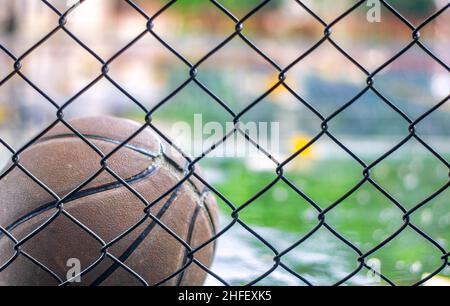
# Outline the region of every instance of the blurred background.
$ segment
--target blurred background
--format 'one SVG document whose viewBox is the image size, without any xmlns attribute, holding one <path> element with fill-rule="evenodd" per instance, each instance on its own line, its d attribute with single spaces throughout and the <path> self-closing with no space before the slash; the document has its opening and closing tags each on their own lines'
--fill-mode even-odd
<svg viewBox="0 0 450 306">
<path fill-rule="evenodd" d="M 237 114 L 278 82 L 278 71 L 240 38 L 236 37 L 199 65 L 197 78 Z M 109 64 L 108 76 L 150 110 L 189 78 L 189 67 L 148 33 Z M 358 94 L 366 84 L 366 75 L 327 41 L 288 71 L 286 82 L 296 93 L 325 117 L 329 116 Z M 22 60 L 22 73 L 59 105 L 67 102 L 101 73 L 101 63 L 65 33 L 60 31 Z M 323 38 L 324 27 L 295 1 L 271 1 L 245 22 L 242 33 L 277 65 L 284 68 Z M 413 47 L 376 75 L 374 87 L 413 121 L 447 97 L 450 86 L 449 72 L 417 46 Z M 407 136 L 409 123 L 373 92 L 369 91 L 329 122 L 329 131 L 366 163 L 371 163 Z M 355 186 L 363 177 L 362 166 L 328 137 L 324 136 L 287 165 L 285 174 L 290 181 L 323 209 L 331 205 Z M 180 0 L 155 19 L 153 31 L 193 65 L 233 33 L 236 24 L 212 3 L 204 0 Z M 409 210 L 448 183 L 448 167 L 416 140 L 412 139 L 372 169 L 372 178 Z M 105 61 L 145 30 L 147 20 L 123 0 L 89 0 L 80 5 L 68 18 L 67 28 Z M 381 9 L 381 22 L 369 23 L 366 18 L 369 6 L 363 5 L 333 26 L 333 40 L 371 73 L 411 42 L 411 30 L 386 8 Z M 316 226 L 318 212 L 285 183 L 279 182 L 240 213 L 239 217 L 281 252 Z M 327 215 L 327 223 L 366 253 L 402 226 L 402 211 L 370 184 L 364 184 Z M 17 149 L 55 120 L 56 108 L 16 74 L 0 87 L 0 137 Z M 279 122 L 280 148 L 274 153 L 276 160 L 282 161 L 305 145 L 320 132 L 322 120 L 284 88 L 279 87 L 241 117 L 243 122 Z M 286 265 L 315 284 L 332 284 L 352 272 L 357 266 L 358 254 L 322 227 L 317 233 L 282 258 Z M 238 208 L 276 177 L 274 162 L 262 156 L 207 158 L 201 161 L 207 179 Z M 382 273 L 399 284 L 412 284 L 440 267 L 442 253 L 432 244 L 408 227 L 403 233 L 370 257 L 381 269 Z M 18 57 L 58 25 L 58 16 L 40 0 L 0 0 L 0 44 Z M 214 271 L 233 284 L 247 283 L 273 266 L 271 250 L 237 224 L 220 239 Z M 173 123 L 181 121 L 193 124 L 194 114 L 201 114 L 204 123 L 214 121 L 224 126 L 234 118 L 192 81 L 153 114 L 155 125 L 171 137 Z M 143 122 L 145 112 L 104 78 L 79 97 L 64 110 L 65 118 L 96 115 L 113 115 Z M 450 238 L 449 188 L 412 215 L 412 222 L 448 251 Z M 417 134 L 448 161 L 450 154 L 450 103 L 445 104 L 416 125 Z M 440 60 L 449 65 L 449 9 L 421 30 L 421 40 Z M 416 26 L 448 2 L 444 0 L 391 0 L 391 5 Z M 307 0 L 302 2 L 328 23 L 350 8 L 356 1 Z M 220 0 L 221 4 L 238 18 L 242 18 L 261 1 Z M 279 267 L 262 284 L 303 284 L 300 280 Z M 0 81 L 13 71 L 14 61 L 0 50 Z M 149 16 L 155 13 L 168 1 L 135 1 Z M 374 280 L 366 276 L 368 270 L 363 270 L 346 284 L 372 284 Z M 223 212 L 222 226 L 229 224 L 231 209 L 224 203 L 219 203 Z M 73 1 L 48 1 L 63 12 Z M 11 155 L 0 147 L 0 163 L 4 165 Z M 445 283 L 450 273 L 448 265 L 437 279 Z M 193 139 L 194 146 L 201 139 Z"/>
</svg>

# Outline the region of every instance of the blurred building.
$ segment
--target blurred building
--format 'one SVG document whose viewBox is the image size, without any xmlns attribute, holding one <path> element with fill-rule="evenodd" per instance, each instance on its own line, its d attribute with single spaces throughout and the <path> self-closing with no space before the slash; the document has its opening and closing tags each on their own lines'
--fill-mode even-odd
<svg viewBox="0 0 450 306">
<path fill-rule="evenodd" d="M 22 72 L 60 106 L 66 102 L 101 74 L 101 63 L 61 30 L 24 58 Z M 147 107 L 152 107 L 189 77 L 189 68 L 148 33 L 110 64 L 109 76 Z M 237 37 L 203 63 L 198 78 L 215 93 L 237 110 L 242 109 L 268 89 L 277 75 L 277 70 Z M 323 37 L 323 27 L 294 1 L 281 1 L 263 9 L 246 21 L 243 33 L 257 46 L 283 68 Z M 83 1 L 68 17 L 66 28 L 97 54 L 106 61 L 146 29 L 146 19 L 124 1 L 114 0 Z M 234 32 L 234 23 L 209 2 L 203 7 L 194 6 L 194 2 L 180 1 L 160 16 L 155 23 L 155 32 L 191 62 L 195 63 Z M 288 82 L 305 98 L 319 109 L 332 110 L 346 101 L 365 84 L 365 76 L 352 67 L 347 60 L 329 45 L 314 52 L 290 71 Z M 365 25 L 364 6 L 360 11 L 350 15 L 336 26 L 332 35 L 342 47 L 363 63 L 382 63 L 411 40 L 410 32 L 393 16 L 385 15 L 381 24 Z M 0 136 L 17 143 L 40 130 L 54 120 L 56 109 L 28 84 L 16 76 L 0 87 L 0 115 Z M 0 1 L 0 43 L 18 57 L 58 25 L 58 15 L 41 1 L 16 0 L 12 1 Z M 420 74 L 423 91 L 431 91 L 437 96 L 448 94 L 448 74 L 422 61 L 421 53 L 413 53 L 393 64 L 390 72 L 394 76 L 387 81 L 394 86 L 393 94 L 402 108 L 417 109 L 417 114 L 431 105 L 422 105 L 426 99 L 418 99 L 397 89 L 419 87 L 407 77 Z M 136 105 L 106 80 L 101 80 L 64 110 L 68 117 L 98 114 L 136 115 L 142 113 Z M 252 112 L 252 120 L 269 121 L 288 117 L 286 131 L 314 133 L 308 124 L 317 126 L 316 122 L 311 122 L 312 115 L 289 95 L 277 93 L 269 96 L 265 106 Z M 431 46 L 441 57 L 444 62 L 448 62 L 448 18 L 444 16 L 427 26 L 427 36 L 431 42 L 439 42 Z M 360 125 L 365 123 L 366 107 L 362 105 L 343 119 L 342 132 L 346 134 L 371 133 L 383 133 L 379 130 L 362 130 Z M 304 1 L 329 22 L 349 7 L 345 1 L 334 2 L 331 10 L 329 1 Z M 206 94 L 184 92 L 179 99 L 197 105 L 199 110 L 205 104 Z M 13 61 L 0 51 L 0 79 L 12 71 Z M 157 1 L 136 1 L 148 15 L 153 14 L 163 5 Z M 447 128 L 445 115 L 434 123 L 430 133 L 440 133 Z M 51 1 L 62 13 L 75 1 Z M 239 10 L 239 6 L 228 8 L 239 17 L 245 15 L 247 7 Z M 391 119 L 382 118 L 385 113 L 376 108 L 370 113 L 381 116 L 374 121 Z M 441 0 L 436 0 L 437 7 L 444 5 Z M 216 110 L 202 109 L 218 115 Z M 426 13 L 416 19 L 426 18 Z"/>
</svg>

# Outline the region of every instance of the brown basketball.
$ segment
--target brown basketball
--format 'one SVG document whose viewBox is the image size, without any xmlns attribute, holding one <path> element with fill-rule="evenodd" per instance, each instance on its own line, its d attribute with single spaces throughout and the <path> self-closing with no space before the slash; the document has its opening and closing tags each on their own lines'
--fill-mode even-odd
<svg viewBox="0 0 450 306">
<path fill-rule="evenodd" d="M 185 166 L 181 159 L 164 151 L 164 145 L 148 127 L 107 159 L 107 167 L 140 194 L 146 203 L 105 170 L 81 188 L 77 188 L 101 169 L 101 156 L 62 123 L 58 123 L 54 128 L 21 154 L 19 163 L 23 168 L 16 167 L 0 180 L 0 223 L 18 242 L 25 238 L 25 242 L 19 246 L 0 230 L 0 285 L 56 285 L 77 274 L 73 262 L 79 261 L 82 271 L 86 271 L 75 284 L 88 285 L 139 285 L 144 280 L 150 285 L 158 284 L 174 274 L 190 263 L 186 269 L 161 284 L 166 285 L 203 285 L 207 273 L 190 259 L 186 247 L 171 234 L 175 234 L 194 249 L 213 237 L 217 226 L 217 209 L 213 196 L 199 181 L 192 176 L 172 192 L 156 203 L 152 203 L 185 177 Z M 141 126 L 133 121 L 108 117 L 93 117 L 73 120 L 69 123 L 104 154 L 108 154 L 137 130 Z M 215 246 L 213 241 L 194 254 L 195 259 L 206 267 L 211 265 Z M 30 172 L 61 199 L 70 193 L 64 202 L 62 213 L 57 206 L 57 200 L 23 172 Z M 146 204 L 152 204 L 150 211 L 163 225 L 159 224 L 145 213 Z M 101 248 L 112 241 L 108 248 Z M 164 225 L 173 233 L 165 230 Z"/>
</svg>

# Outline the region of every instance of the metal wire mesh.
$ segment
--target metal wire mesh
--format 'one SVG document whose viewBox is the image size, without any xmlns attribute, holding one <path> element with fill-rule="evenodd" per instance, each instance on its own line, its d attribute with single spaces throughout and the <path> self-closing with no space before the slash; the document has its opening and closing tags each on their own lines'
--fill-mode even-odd
<svg viewBox="0 0 450 306">
<path fill-rule="evenodd" d="M 402 111 L 376 87 L 375 76 L 414 46 L 418 46 L 431 58 L 448 72 L 449 67 L 422 43 L 420 33 L 429 23 L 438 18 L 449 8 L 450 3 L 438 10 L 417 26 L 413 25 L 387 1 L 381 0 L 381 4 L 411 30 L 411 41 L 399 52 L 373 71 L 369 71 L 333 39 L 333 28 L 350 14 L 367 2 L 363 0 L 358 1 L 330 23 L 326 22 L 300 0 L 294 1 L 323 26 L 323 36 L 310 48 L 285 67 L 278 64 L 246 36 L 243 32 L 246 22 L 271 1 L 264 0 L 240 19 L 216 0 L 210 1 L 216 8 L 234 23 L 235 27 L 226 38 L 195 63 L 189 61 L 154 30 L 154 21 L 167 11 L 177 0 L 170 1 L 153 14 L 149 14 L 131 0 L 123 1 L 136 11 L 136 18 L 145 18 L 147 22 L 143 31 L 108 59 L 104 59 L 83 42 L 65 26 L 72 13 L 85 1 L 79 1 L 65 11 L 60 11 L 48 1 L 41 1 L 58 16 L 60 22 L 41 39 L 22 54 L 14 54 L 0 43 L 0 49 L 14 61 L 13 69 L 0 83 L 0 88 L 14 76 L 19 76 L 56 109 L 56 119 L 25 145 L 16 149 L 0 138 L 1 144 L 12 153 L 12 165 L 0 176 L 3 180 L 13 169 L 18 168 L 54 198 L 57 211 L 41 225 L 19 241 L 8 229 L 0 226 L 0 231 L 14 243 L 14 256 L 0 266 L 0 273 L 20 257 L 29 260 L 51 276 L 59 285 L 67 285 L 71 281 L 62 279 L 48 267 L 23 250 L 25 244 L 58 218 L 65 216 L 101 244 L 100 257 L 81 272 L 81 276 L 87 274 L 103 260 L 108 257 L 144 285 L 160 285 L 182 273 L 191 265 L 196 265 L 225 285 L 229 284 L 195 258 L 195 254 L 216 240 L 237 223 L 273 252 L 273 266 L 248 284 L 257 284 L 276 269 L 281 268 L 309 286 L 313 284 L 305 277 L 292 269 L 282 261 L 285 255 L 302 244 L 321 228 L 328 230 L 334 237 L 352 249 L 358 257 L 355 270 L 339 280 L 336 285 L 343 284 L 364 269 L 371 270 L 367 262 L 369 256 L 403 233 L 408 228 L 428 241 L 442 254 L 442 265 L 416 284 L 422 284 L 449 266 L 449 250 L 412 223 L 411 216 L 420 208 L 426 205 L 449 187 L 450 181 L 413 207 L 408 209 L 375 181 L 371 175 L 371 170 L 413 138 L 449 169 L 449 162 L 421 138 L 416 132 L 416 126 L 431 114 L 438 111 L 448 100 L 449 96 L 416 118 L 411 118 Z M 190 83 L 195 84 L 233 118 L 235 129 L 199 156 L 192 159 L 182 152 L 188 164 L 184 178 L 150 203 L 108 165 L 108 160 L 146 128 L 152 129 L 171 145 L 171 140 L 152 123 L 152 116 Z M 104 172 L 109 173 L 130 192 L 140 199 L 145 206 L 141 223 L 150 218 L 163 228 L 186 248 L 188 261 L 183 267 L 157 284 L 151 284 L 108 250 L 136 227 L 130 228 L 111 241 L 106 242 L 64 209 L 64 202 Z M 321 131 L 299 150 L 284 161 L 278 161 L 240 128 L 241 118 L 278 87 L 283 87 L 300 103 L 307 107 L 321 122 Z M 144 126 L 106 155 L 64 119 L 65 110 L 70 105 L 77 102 L 78 97 L 93 87 L 102 79 L 107 80 L 146 113 Z M 196 164 L 235 133 L 241 133 L 247 140 L 276 164 L 276 178 L 245 203 L 237 207 L 204 179 L 194 171 Z M 101 157 L 98 172 L 79 184 L 77 188 L 62 197 L 49 188 L 37 177 L 21 164 L 21 154 L 59 123 L 67 127 Z M 278 82 L 236 114 L 222 99 L 198 79 L 202 64 L 232 40 L 242 40 L 248 47 L 270 64 L 278 74 Z M 366 86 L 355 96 L 328 116 L 322 114 L 284 82 L 291 69 L 321 47 L 327 41 L 366 76 Z M 145 36 L 151 36 L 172 53 L 190 70 L 185 81 L 149 110 L 109 75 L 109 65 Z M 102 66 L 97 77 L 61 105 L 55 101 L 22 72 L 22 61 L 58 32 L 63 32 L 96 59 Z M 386 107 L 398 113 L 408 125 L 408 135 L 397 144 L 370 164 L 366 163 L 329 131 L 328 126 L 333 119 L 370 90 L 383 101 Z M 363 176 L 359 182 L 344 195 L 324 210 L 284 175 L 284 168 L 303 152 L 324 136 L 328 136 L 333 141 L 361 166 Z M 209 240 L 194 249 L 150 212 L 149 208 L 166 196 L 171 194 L 191 177 L 195 177 L 210 189 L 214 194 L 231 208 L 231 222 Z M 270 189 L 279 181 L 283 181 L 318 212 L 318 223 L 312 230 L 286 249 L 278 250 L 239 218 L 239 214 Z M 327 215 L 364 184 L 371 184 L 403 214 L 403 225 L 396 232 L 365 253 L 327 223 Z M 381 273 L 374 271 L 388 284 L 394 285 L 393 281 Z"/>
</svg>

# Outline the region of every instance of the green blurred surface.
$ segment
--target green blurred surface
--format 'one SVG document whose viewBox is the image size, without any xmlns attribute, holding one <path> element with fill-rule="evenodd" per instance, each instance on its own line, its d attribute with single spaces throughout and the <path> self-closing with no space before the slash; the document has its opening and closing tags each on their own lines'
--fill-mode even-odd
<svg viewBox="0 0 450 306">
<path fill-rule="evenodd" d="M 363 252 L 367 252 L 401 228 L 403 224 L 401 210 L 370 183 L 366 182 L 351 195 L 326 214 L 326 222 Z M 403 160 L 384 161 L 372 170 L 372 178 L 403 205 L 407 209 L 412 208 L 448 182 L 448 169 L 439 161 L 431 157 L 417 158 L 406 156 Z M 248 224 L 273 228 L 297 235 L 298 239 L 305 235 L 318 224 L 318 212 L 286 184 L 280 181 L 239 213 L 239 217 Z M 377 258 L 381 263 L 382 273 L 397 284 L 411 284 L 421 279 L 423 273 L 431 273 L 442 265 L 441 252 L 432 244 L 408 227 L 396 238 L 367 258 Z M 354 162 L 345 160 L 324 160 L 315 162 L 304 169 L 287 171 L 285 175 L 289 180 L 323 209 L 327 208 L 354 187 L 363 178 L 361 166 Z M 277 176 L 273 173 L 264 171 L 256 172 L 249 169 L 243 164 L 235 161 L 229 161 L 219 165 L 225 179 L 217 184 L 218 189 L 238 207 L 243 204 Z M 330 274 L 331 268 L 326 265 L 348 266 L 348 272 L 357 267 L 357 254 L 323 228 L 297 248 L 309 249 L 323 236 L 327 242 L 319 248 L 318 255 L 328 256 L 333 263 L 317 264 L 304 263 L 301 258 L 291 262 L 295 270 L 302 275 L 308 274 L 320 277 L 321 273 Z M 447 249 L 450 238 L 450 214 L 448 210 L 449 189 L 448 189 L 411 215 L 411 222 Z M 330 275 L 328 281 L 334 278 L 338 279 L 337 275 Z M 223 209 L 226 214 L 230 214 L 230 209 Z"/>
</svg>

